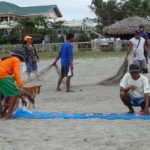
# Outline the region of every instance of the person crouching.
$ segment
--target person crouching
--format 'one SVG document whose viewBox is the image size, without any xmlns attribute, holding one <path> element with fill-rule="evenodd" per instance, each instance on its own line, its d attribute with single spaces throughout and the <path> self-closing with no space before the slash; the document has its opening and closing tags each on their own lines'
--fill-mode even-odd
<svg viewBox="0 0 150 150">
<path fill-rule="evenodd" d="M 129 67 L 129 73 L 126 73 L 122 79 L 120 83 L 120 97 L 122 101 L 129 109 L 129 113 L 134 113 L 134 111 L 133 106 L 138 107 L 140 106 L 145 115 L 149 115 L 149 103 L 150 97 L 149 99 L 150 87 L 149 82 L 147 78 L 141 74 L 140 73 L 140 67 L 136 64 L 131 64 Z"/>
<path fill-rule="evenodd" d="M 22 61 L 25 61 L 25 58 L 23 52 L 20 50 L 15 50 L 11 53 L 11 57 L 3 58 L 0 63 L 0 98 L 2 95 L 3 94 L 5 98 L 8 97 L 10 97 L 10 102 L 8 110 L 8 118 L 12 118 L 12 113 L 17 100 L 20 94 L 24 94 L 23 84 L 22 81 L 20 71 L 20 65 Z"/>
</svg>

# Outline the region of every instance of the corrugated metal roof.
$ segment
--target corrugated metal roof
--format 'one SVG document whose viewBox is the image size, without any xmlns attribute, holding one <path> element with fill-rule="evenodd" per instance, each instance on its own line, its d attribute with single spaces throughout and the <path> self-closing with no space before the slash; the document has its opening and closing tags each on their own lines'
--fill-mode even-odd
<svg viewBox="0 0 150 150">
<path fill-rule="evenodd" d="M 57 6 L 55 5 L 38 6 L 26 7 L 20 7 L 16 5 L 11 3 L 5 2 L 1 1 L 3 2 L 0 2 L 0 14 L 15 14 L 23 16 L 32 15 L 36 15 L 47 14 L 54 10 L 55 10 L 58 16 L 58 17 L 62 17 L 62 15 L 59 10 Z"/>
</svg>

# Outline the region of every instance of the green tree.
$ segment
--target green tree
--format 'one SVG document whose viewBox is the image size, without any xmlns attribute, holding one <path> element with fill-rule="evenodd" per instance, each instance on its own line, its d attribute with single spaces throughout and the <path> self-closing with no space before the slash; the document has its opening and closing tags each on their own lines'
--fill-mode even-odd
<svg viewBox="0 0 150 150">
<path fill-rule="evenodd" d="M 93 0 L 91 5 L 90 7 L 95 13 L 96 14 L 99 21 L 100 22 L 101 22 L 103 26 L 106 26 L 128 17 L 135 16 L 139 16 L 143 17 L 150 16 L 150 0 L 122 0 L 119 2 L 116 0 L 109 0 L 106 2 L 102 0 Z"/>
</svg>

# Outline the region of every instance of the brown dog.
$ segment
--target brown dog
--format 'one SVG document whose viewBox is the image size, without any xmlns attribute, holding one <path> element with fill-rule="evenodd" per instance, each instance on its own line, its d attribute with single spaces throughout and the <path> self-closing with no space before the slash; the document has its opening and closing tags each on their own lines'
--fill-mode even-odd
<svg viewBox="0 0 150 150">
<path fill-rule="evenodd" d="M 34 86 L 30 87 L 23 87 L 23 89 L 32 95 L 33 99 L 35 99 L 36 95 L 40 93 L 40 87 L 42 86 Z M 35 107 L 34 103 L 31 103 L 30 99 L 29 102 L 30 104 L 29 107 L 30 108 L 32 104 L 34 109 Z M 22 94 L 22 98 L 25 97 L 27 96 L 23 96 Z"/>
</svg>

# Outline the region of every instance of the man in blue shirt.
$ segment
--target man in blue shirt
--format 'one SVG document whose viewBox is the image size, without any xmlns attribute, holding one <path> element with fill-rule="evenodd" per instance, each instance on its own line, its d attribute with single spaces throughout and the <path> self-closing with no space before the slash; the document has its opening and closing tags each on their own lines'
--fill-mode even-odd
<svg viewBox="0 0 150 150">
<path fill-rule="evenodd" d="M 139 28 L 141 31 L 141 38 L 142 36 L 145 40 L 146 47 L 148 47 L 149 46 L 150 48 L 150 42 L 148 41 L 149 39 L 148 35 L 145 31 L 145 27 L 142 23 L 139 27 Z M 146 59 L 146 63 L 148 64 L 148 55 L 146 51 L 144 51 L 144 55 Z M 149 71 L 145 72 L 145 73 L 149 73 L 147 72 Z"/>
<path fill-rule="evenodd" d="M 62 44 L 61 47 L 61 48 L 57 57 L 53 64 L 54 65 L 56 65 L 57 61 L 61 58 L 61 74 L 59 78 L 57 86 L 56 91 L 61 91 L 60 86 L 64 77 L 67 77 L 66 84 L 67 88 L 66 86 L 66 92 L 73 92 L 70 88 L 70 80 L 73 75 L 73 47 L 71 43 L 74 42 L 74 35 L 73 33 L 69 33 L 67 36 L 67 41 Z"/>
</svg>

